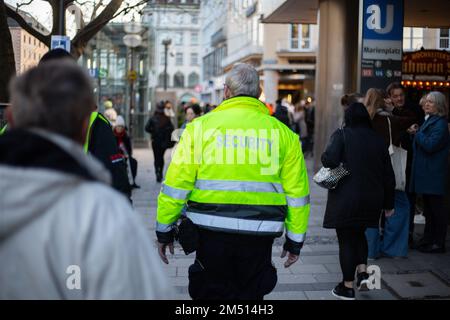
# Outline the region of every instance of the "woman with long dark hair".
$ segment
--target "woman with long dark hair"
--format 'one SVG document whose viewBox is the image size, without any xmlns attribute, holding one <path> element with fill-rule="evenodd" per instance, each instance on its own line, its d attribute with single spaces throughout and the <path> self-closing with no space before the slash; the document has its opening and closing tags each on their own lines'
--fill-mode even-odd
<svg viewBox="0 0 450 320">
<path fill-rule="evenodd" d="M 392 215 L 394 206 L 394 197 L 395 179 L 388 151 L 382 137 L 378 135 L 372 127 L 369 114 L 363 104 L 355 103 L 348 108 L 345 113 L 345 127 L 336 131 L 332 136 L 326 150 L 323 154 L 321 159 L 324 167 L 335 168 L 342 164 L 351 174 L 342 179 L 336 189 L 329 190 L 327 203 L 323 226 L 327 228 L 336 229 L 339 245 L 339 257 L 344 280 L 332 290 L 333 295 L 344 300 L 355 300 L 353 285 L 356 270 L 357 273 L 357 289 L 367 289 L 368 279 L 367 269 L 368 246 L 365 234 L 366 228 L 378 226 L 380 215 L 383 211 L 387 215 Z"/>
</svg>

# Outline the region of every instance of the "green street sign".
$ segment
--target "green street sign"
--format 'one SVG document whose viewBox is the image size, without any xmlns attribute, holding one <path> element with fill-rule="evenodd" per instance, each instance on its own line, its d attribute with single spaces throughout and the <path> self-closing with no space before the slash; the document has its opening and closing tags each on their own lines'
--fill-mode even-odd
<svg viewBox="0 0 450 320">
<path fill-rule="evenodd" d="M 100 68 L 99 71 L 99 78 L 102 79 L 107 78 L 108 76 L 108 70 L 103 68 Z"/>
</svg>

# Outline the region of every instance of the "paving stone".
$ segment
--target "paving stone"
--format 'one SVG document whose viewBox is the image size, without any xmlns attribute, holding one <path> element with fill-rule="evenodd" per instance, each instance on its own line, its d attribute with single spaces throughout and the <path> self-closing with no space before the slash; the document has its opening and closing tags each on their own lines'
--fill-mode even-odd
<svg viewBox="0 0 450 320">
<path fill-rule="evenodd" d="M 399 274 L 386 274 L 382 275 L 382 280 L 403 299 L 414 299 L 428 297 L 450 297 L 450 287 L 444 283 L 438 278 L 430 272 L 425 272 L 421 273 Z"/>
<path fill-rule="evenodd" d="M 330 273 L 326 274 L 315 274 L 314 277 L 317 281 L 318 282 L 337 282 L 335 283 L 342 281 L 343 276 L 341 275 L 343 274 L 335 273 Z"/>
<path fill-rule="evenodd" d="M 378 290 L 372 290 L 364 292 L 356 292 L 356 296 L 357 300 L 397 300 L 397 299 L 392 293 L 385 289 L 382 289 Z"/>
<path fill-rule="evenodd" d="M 278 278 L 278 283 L 313 283 L 317 282 L 315 278 L 314 278 L 312 274 L 303 274 L 301 275 L 279 275 Z"/>
<path fill-rule="evenodd" d="M 334 263 L 338 263 L 339 261 L 339 257 L 336 255 L 328 255 L 326 256 L 301 256 L 300 258 L 303 262 L 305 264 L 317 264 Z"/>
<path fill-rule="evenodd" d="M 303 292 L 299 291 L 289 291 L 287 292 L 273 292 L 270 294 L 265 296 L 264 299 L 265 301 L 270 300 L 307 300 L 306 296 Z"/>
<path fill-rule="evenodd" d="M 332 289 L 324 291 L 305 291 L 305 294 L 309 300 L 337 300 L 331 293 L 331 291 Z"/>
<path fill-rule="evenodd" d="M 321 264 L 302 264 L 298 265 L 294 264 L 289 268 L 293 274 L 313 274 L 328 273 L 328 270 Z"/>
<path fill-rule="evenodd" d="M 339 263 L 327 263 L 322 265 L 326 268 L 329 273 L 342 273 L 341 268 Z"/>
</svg>

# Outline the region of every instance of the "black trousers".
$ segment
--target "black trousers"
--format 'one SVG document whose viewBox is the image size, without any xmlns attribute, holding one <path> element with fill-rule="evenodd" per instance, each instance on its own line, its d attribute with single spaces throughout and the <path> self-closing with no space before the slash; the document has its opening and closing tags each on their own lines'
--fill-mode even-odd
<svg viewBox="0 0 450 320">
<path fill-rule="evenodd" d="M 161 146 L 158 142 L 152 141 L 152 147 L 154 155 L 154 163 L 155 171 L 158 175 L 158 173 L 162 175 L 162 174 L 164 167 L 164 155 L 167 148 Z"/>
<path fill-rule="evenodd" d="M 365 234 L 366 228 L 346 228 L 344 229 L 336 229 L 339 245 L 339 258 L 344 281 L 354 281 L 356 267 L 361 264 L 367 264 L 368 250 L 368 246 Z"/>
<path fill-rule="evenodd" d="M 276 270 L 273 266 L 271 261 L 273 237 L 230 234 L 199 229 L 200 240 L 195 263 L 189 267 L 189 294 L 195 300 L 262 300 L 264 296 L 272 291 L 276 284 L 277 280 Z"/>
<path fill-rule="evenodd" d="M 447 231 L 448 221 L 447 211 L 445 209 L 444 196 L 438 195 L 427 195 L 423 194 L 424 210 L 424 215 L 426 219 L 425 229 L 424 234 L 424 242 L 431 244 L 435 244 L 439 246 L 445 246 L 446 235 Z"/>
</svg>

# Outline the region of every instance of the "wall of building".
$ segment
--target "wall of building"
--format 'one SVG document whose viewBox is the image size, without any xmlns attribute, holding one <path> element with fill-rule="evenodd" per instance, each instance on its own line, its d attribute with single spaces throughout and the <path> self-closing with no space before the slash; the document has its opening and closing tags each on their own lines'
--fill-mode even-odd
<svg viewBox="0 0 450 320">
<path fill-rule="evenodd" d="M 42 56 L 48 51 L 48 47 L 47 47 L 41 42 L 20 27 L 11 27 L 10 29 L 14 52 L 16 65 L 16 73 L 22 73 L 38 64 Z"/>
</svg>

